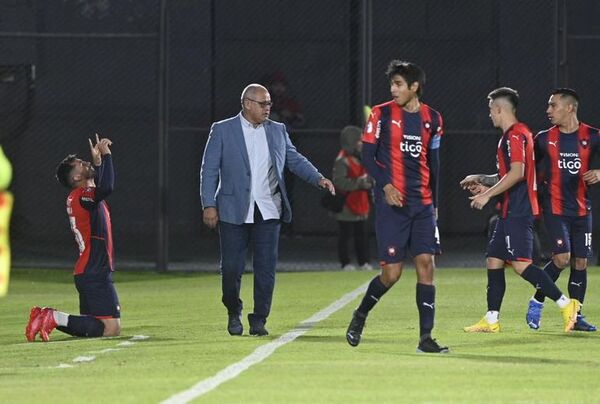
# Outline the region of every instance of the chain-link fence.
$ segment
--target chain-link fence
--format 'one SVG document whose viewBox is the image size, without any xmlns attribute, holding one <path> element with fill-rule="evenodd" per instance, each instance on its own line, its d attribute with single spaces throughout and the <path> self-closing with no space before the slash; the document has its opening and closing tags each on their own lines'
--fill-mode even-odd
<svg viewBox="0 0 600 404">
<path fill-rule="evenodd" d="M 599 84 L 590 79 L 598 66 L 600 29 L 596 17 L 600 7 L 593 1 L 540 0 L 524 2 L 517 0 L 456 1 L 428 0 L 328 0 L 324 2 L 216 0 L 179 1 L 139 0 L 4 0 L 0 2 L 0 127 L 3 145 L 16 170 L 12 187 L 16 200 L 12 226 L 12 241 L 15 265 L 69 264 L 76 258 L 64 208 L 65 191 L 52 178 L 56 163 L 72 151 L 87 157 L 87 136 L 98 132 L 112 139 L 118 186 L 110 200 L 116 249 L 120 264 L 149 267 L 168 260 L 170 268 L 217 268 L 218 236 L 202 225 L 198 186 L 200 162 L 211 122 L 238 114 L 241 89 L 251 81 L 266 84 L 275 103 L 272 118 L 285 122 L 295 145 L 328 177 L 339 148 L 339 130 L 347 124 L 363 124 L 363 105 L 384 102 L 390 98 L 384 71 L 389 60 L 399 58 L 419 63 L 427 73 L 423 100 L 443 114 L 446 130 L 441 149 L 442 165 L 440 224 L 445 251 L 439 265 L 480 265 L 486 242 L 484 234 L 491 211 L 473 212 L 457 183 L 468 173 L 495 171 L 495 148 L 499 136 L 489 122 L 486 96 L 493 88 L 506 85 L 518 89 L 521 95 L 520 117 L 535 131 L 548 127 L 544 112 L 550 88 L 567 84 L 577 89 L 582 97 L 581 120 L 600 126 L 594 114 L 600 103 Z M 320 192 L 290 176 L 294 223 L 283 228 L 281 244 L 281 267 L 313 268 L 317 266 L 335 267 L 336 223 L 319 204 Z M 594 189 L 597 207 L 600 196 Z"/>
</svg>

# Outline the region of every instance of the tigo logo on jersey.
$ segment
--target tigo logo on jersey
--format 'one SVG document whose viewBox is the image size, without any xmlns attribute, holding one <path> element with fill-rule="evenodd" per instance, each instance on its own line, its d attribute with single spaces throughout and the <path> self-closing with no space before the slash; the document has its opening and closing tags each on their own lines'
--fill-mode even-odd
<svg viewBox="0 0 600 404">
<path fill-rule="evenodd" d="M 562 170 L 567 170 L 570 174 L 574 175 L 578 174 L 581 167 L 581 160 L 579 157 L 578 153 L 560 153 L 562 159 L 558 160 L 558 168 Z"/>
<path fill-rule="evenodd" d="M 400 143 L 400 148 L 402 152 L 409 153 L 412 157 L 417 158 L 421 155 L 422 150 L 422 146 L 421 137 L 416 135 L 404 135 L 404 140 Z"/>
</svg>

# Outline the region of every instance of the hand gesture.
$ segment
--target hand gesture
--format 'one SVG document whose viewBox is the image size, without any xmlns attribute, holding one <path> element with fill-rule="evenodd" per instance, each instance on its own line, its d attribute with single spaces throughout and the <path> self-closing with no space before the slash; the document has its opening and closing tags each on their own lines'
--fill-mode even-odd
<svg viewBox="0 0 600 404">
<path fill-rule="evenodd" d="M 489 202 L 490 198 L 491 197 L 486 194 L 488 193 L 482 193 L 468 198 L 471 200 L 471 207 L 480 210 Z"/>
<path fill-rule="evenodd" d="M 335 195 L 335 188 L 332 182 L 328 179 L 323 177 L 323 178 L 320 179 L 319 184 L 320 187 L 326 189 L 333 195 Z"/>
<path fill-rule="evenodd" d="M 471 185 L 467 188 L 472 195 L 477 195 L 483 193 L 489 189 L 489 187 L 487 187 L 481 184 L 474 184 L 476 185 Z"/>
<path fill-rule="evenodd" d="M 583 177 L 583 179 L 587 185 L 592 185 L 597 183 L 600 182 L 600 170 L 590 170 L 583 174 L 582 179 Z"/>
<path fill-rule="evenodd" d="M 90 138 L 88 138 L 88 140 L 90 148 L 90 153 L 92 158 L 92 162 L 95 166 L 99 166 L 101 163 L 101 154 L 98 146 L 99 142 L 98 134 L 96 134 L 96 142 L 95 146 Z"/>
<path fill-rule="evenodd" d="M 93 164 L 97 166 L 101 165 L 101 156 L 108 154 L 112 154 L 109 148 L 112 144 L 112 140 L 105 138 L 100 139 L 98 134 L 96 132 L 95 137 L 96 144 L 94 145 L 91 139 L 88 139 L 90 148 L 90 152 L 92 156 Z"/>
<path fill-rule="evenodd" d="M 399 190 L 395 188 L 392 184 L 386 184 L 383 189 L 385 194 L 385 200 L 389 205 L 394 206 L 403 207 L 403 197 Z"/>
<path fill-rule="evenodd" d="M 461 182 L 460 180 L 460 185 L 464 190 L 469 189 L 470 186 L 481 184 L 480 183 L 481 180 L 479 175 L 475 174 L 473 175 L 469 175 L 465 177 Z"/>
</svg>

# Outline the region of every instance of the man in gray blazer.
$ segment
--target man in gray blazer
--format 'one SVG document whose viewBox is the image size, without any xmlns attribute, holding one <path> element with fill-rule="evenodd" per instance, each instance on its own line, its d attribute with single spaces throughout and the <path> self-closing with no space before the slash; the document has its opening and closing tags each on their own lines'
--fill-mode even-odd
<svg viewBox="0 0 600 404">
<path fill-rule="evenodd" d="M 268 90 L 260 84 L 250 84 L 243 91 L 241 97 L 242 111 L 236 116 L 213 124 L 204 153 L 200 175 L 200 190 L 203 209 L 203 221 L 210 228 L 219 227 L 222 280 L 222 301 L 228 311 L 228 332 L 232 335 L 241 335 L 243 331 L 241 316 L 243 306 L 240 297 L 240 288 L 248 246 L 252 247 L 254 278 L 254 312 L 249 314 L 250 335 L 262 336 L 268 334 L 265 324 L 270 311 L 274 285 L 280 227 L 280 221 L 290 223 L 292 215 L 284 180 L 284 167 L 312 185 L 335 192 L 332 182 L 324 177 L 292 144 L 283 124 L 268 119 L 272 103 Z"/>
</svg>

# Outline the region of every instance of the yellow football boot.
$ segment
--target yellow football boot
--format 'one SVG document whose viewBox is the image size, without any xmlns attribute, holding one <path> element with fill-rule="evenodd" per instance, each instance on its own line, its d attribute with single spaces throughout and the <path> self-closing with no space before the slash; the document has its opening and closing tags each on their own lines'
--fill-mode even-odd
<svg viewBox="0 0 600 404">
<path fill-rule="evenodd" d="M 472 326 L 464 327 L 464 332 L 475 333 L 498 333 L 501 328 L 499 322 L 494 323 L 490 324 L 485 317 L 478 322 Z"/>
<path fill-rule="evenodd" d="M 575 299 L 571 299 L 570 303 L 565 307 L 561 311 L 565 327 L 565 332 L 569 332 L 572 331 L 577 321 L 577 315 L 581 307 L 581 303 Z"/>
</svg>

